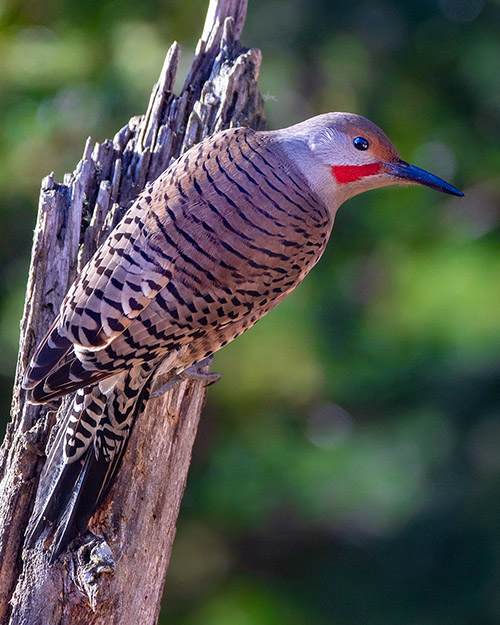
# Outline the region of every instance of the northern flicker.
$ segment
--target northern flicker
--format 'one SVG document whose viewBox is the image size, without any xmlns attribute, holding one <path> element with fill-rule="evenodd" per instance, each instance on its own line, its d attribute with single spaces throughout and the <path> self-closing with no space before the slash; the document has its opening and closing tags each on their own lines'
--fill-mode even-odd
<svg viewBox="0 0 500 625">
<path fill-rule="evenodd" d="M 359 115 L 329 112 L 282 130 L 257 132 L 245 127 L 221 131 L 190 149 L 141 194 L 68 291 L 58 315 L 27 368 L 23 384 L 32 403 L 46 403 L 76 390 L 76 397 L 51 448 L 39 487 L 38 502 L 28 533 L 28 545 L 32 544 L 48 525 L 53 529 L 52 558 L 56 557 L 79 530 L 83 530 L 112 482 L 136 417 L 150 393 L 151 380 L 158 367 L 179 374 L 209 356 L 241 334 L 290 294 L 319 260 L 328 241 L 337 210 L 344 201 L 364 191 L 393 184 L 419 184 L 460 197 L 463 193 L 439 178 L 404 161 L 379 127 Z"/>
</svg>

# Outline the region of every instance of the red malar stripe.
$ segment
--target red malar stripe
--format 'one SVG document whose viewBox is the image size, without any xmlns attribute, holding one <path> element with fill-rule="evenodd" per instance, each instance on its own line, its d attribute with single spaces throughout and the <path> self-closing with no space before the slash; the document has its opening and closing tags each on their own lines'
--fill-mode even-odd
<svg viewBox="0 0 500 625">
<path fill-rule="evenodd" d="M 355 166 L 346 165 L 340 166 L 332 166 L 332 173 L 338 183 L 341 184 L 352 182 L 360 179 L 366 176 L 374 175 L 380 173 L 381 168 L 381 164 L 377 163 L 370 163 L 370 164 Z"/>
</svg>

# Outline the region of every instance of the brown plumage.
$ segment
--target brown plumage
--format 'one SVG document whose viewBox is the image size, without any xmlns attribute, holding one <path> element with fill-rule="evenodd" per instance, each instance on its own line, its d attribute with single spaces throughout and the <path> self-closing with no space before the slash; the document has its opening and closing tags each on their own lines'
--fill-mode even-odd
<svg viewBox="0 0 500 625">
<path fill-rule="evenodd" d="M 64 547 L 78 526 L 83 528 L 109 485 L 123 453 L 134 419 L 149 393 L 150 380 L 157 367 L 178 373 L 210 355 L 242 333 L 291 293 L 319 259 L 329 238 L 336 211 L 343 201 L 365 190 L 390 184 L 419 183 L 450 193 L 461 193 L 434 176 L 403 163 L 383 132 L 366 119 L 350 114 L 326 114 L 281 131 L 257 132 L 244 128 L 223 131 L 195 146 L 163 173 L 138 199 L 83 271 L 64 300 L 58 318 L 36 352 L 23 380 L 30 400 L 39 404 L 78 390 L 64 430 L 55 444 L 40 488 L 39 505 L 29 532 L 31 544 L 47 524 L 57 521 L 54 556 Z"/>
</svg>

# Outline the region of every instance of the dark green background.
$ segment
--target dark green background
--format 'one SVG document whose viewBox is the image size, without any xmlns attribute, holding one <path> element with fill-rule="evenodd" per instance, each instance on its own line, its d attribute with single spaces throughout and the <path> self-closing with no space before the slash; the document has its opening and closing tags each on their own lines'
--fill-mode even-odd
<svg viewBox="0 0 500 625">
<path fill-rule="evenodd" d="M 252 330 L 215 356 L 215 366 L 223 380 L 210 390 L 199 433 L 167 583 L 162 623 L 217 625 L 497 625 L 500 621 L 500 253 L 500 3 L 492 0 L 376 0 L 371 2 L 319 0 L 251 0 L 243 42 L 263 49 L 261 82 L 271 129 L 286 125 L 323 111 L 346 110 L 367 115 L 387 132 L 405 159 L 448 179 L 467 193 L 463 201 L 420 188 L 376 190 L 350 201 L 339 213 L 331 242 L 321 262 L 294 295 Z M 98 141 L 111 136 L 133 115 L 143 112 L 166 50 L 175 37 L 185 52 L 179 73 L 183 79 L 204 20 L 205 1 L 12 0 L 0 5 L 0 396 L 3 423 L 7 420 L 30 247 L 40 180 L 53 169 L 59 179 L 76 165 L 88 134 Z"/>
</svg>

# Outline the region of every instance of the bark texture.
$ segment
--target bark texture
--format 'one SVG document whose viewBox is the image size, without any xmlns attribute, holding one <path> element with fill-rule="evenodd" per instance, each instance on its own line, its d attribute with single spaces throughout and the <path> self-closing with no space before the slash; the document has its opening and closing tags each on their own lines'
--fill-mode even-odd
<svg viewBox="0 0 500 625">
<path fill-rule="evenodd" d="M 149 401 L 143 414 L 139 416 L 115 484 L 106 501 L 91 521 L 92 531 L 76 540 L 71 551 L 50 568 L 42 548 L 23 551 L 24 532 L 32 509 L 49 434 L 57 420 L 54 408 L 27 405 L 18 384 L 27 361 L 54 319 L 64 295 L 77 274 L 120 219 L 131 201 L 178 156 L 205 136 L 232 125 L 264 127 L 263 103 L 256 85 L 261 57 L 259 49 L 244 50 L 238 42 L 245 19 L 246 2 L 241 0 L 210 0 L 205 26 L 196 51 L 195 59 L 179 96 L 172 93 L 180 50 L 177 43 L 172 44 L 145 114 L 134 118 L 110 141 L 95 143 L 89 138 L 81 161 L 73 173 L 66 175 L 61 185 L 50 174 L 42 183 L 21 334 L 19 358 L 12 407 L 12 419 L 0 452 L 0 624 L 5 625 L 71 624 L 102 625 L 134 622 L 146 625 L 156 623 L 178 515 L 205 391 L 201 382 L 184 382 L 162 397 Z"/>
</svg>

